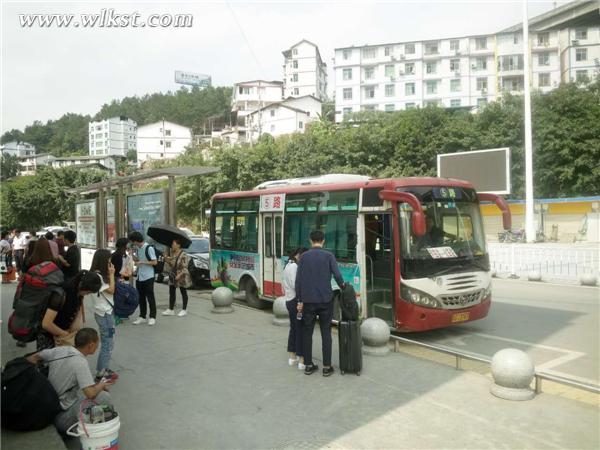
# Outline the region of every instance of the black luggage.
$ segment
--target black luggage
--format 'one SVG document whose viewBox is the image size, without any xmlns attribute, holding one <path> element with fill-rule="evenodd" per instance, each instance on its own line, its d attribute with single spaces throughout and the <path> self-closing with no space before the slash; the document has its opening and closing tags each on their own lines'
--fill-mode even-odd
<svg viewBox="0 0 600 450">
<path fill-rule="evenodd" d="M 340 321 L 338 325 L 339 355 L 339 365 L 341 374 L 352 373 L 359 375 L 362 368 L 362 342 L 360 330 L 360 321 Z"/>
<path fill-rule="evenodd" d="M 359 309 L 355 291 L 352 285 L 347 282 L 342 289 L 340 297 L 341 319 L 344 321 L 357 321 L 359 317 Z"/>
</svg>

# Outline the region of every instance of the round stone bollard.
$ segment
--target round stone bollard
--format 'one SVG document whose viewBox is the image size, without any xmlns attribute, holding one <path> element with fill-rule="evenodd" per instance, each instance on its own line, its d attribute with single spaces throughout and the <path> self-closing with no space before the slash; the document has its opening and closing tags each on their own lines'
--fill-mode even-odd
<svg viewBox="0 0 600 450">
<path fill-rule="evenodd" d="M 499 351 L 493 356 L 491 367 L 492 374 L 494 381 L 490 389 L 491 394 L 503 399 L 520 401 L 533 399 L 535 392 L 529 387 L 534 377 L 535 369 L 532 360 L 527 354 L 520 350 L 511 348 L 507 348 Z"/>
<path fill-rule="evenodd" d="M 390 351 L 388 344 L 390 337 L 390 330 L 388 324 L 380 318 L 367 318 L 362 324 L 360 328 L 363 344 L 363 353 L 376 356 L 386 356 Z"/>
<path fill-rule="evenodd" d="M 233 292 L 229 288 L 225 287 L 217 287 L 213 292 L 211 298 L 214 308 L 210 311 L 213 313 L 217 313 L 221 314 L 232 313 L 234 310 L 232 306 L 233 300 Z"/>
<path fill-rule="evenodd" d="M 277 326 L 289 326 L 290 323 L 289 318 L 288 310 L 287 309 L 285 297 L 277 297 L 273 304 L 273 318 L 272 323 Z"/>
<path fill-rule="evenodd" d="M 497 277 L 497 273 L 496 269 L 492 269 L 491 272 L 491 276 L 492 278 L 496 278 Z"/>
<path fill-rule="evenodd" d="M 536 270 L 533 270 L 528 273 L 528 280 L 531 281 L 535 281 L 537 282 L 542 281 L 542 276 L 540 271 Z"/>
<path fill-rule="evenodd" d="M 580 281 L 581 285 L 586 286 L 596 286 L 597 282 L 597 277 L 594 275 L 590 273 L 587 274 L 583 274 L 580 278 L 579 282 Z"/>
</svg>

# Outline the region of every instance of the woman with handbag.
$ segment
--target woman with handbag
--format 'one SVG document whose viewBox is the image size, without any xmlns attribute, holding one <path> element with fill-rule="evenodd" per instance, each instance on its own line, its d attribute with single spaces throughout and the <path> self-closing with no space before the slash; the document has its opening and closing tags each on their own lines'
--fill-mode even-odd
<svg viewBox="0 0 600 450">
<path fill-rule="evenodd" d="M 187 315 L 187 311 L 188 297 L 187 288 L 191 287 L 191 277 L 188 269 L 189 259 L 186 253 L 182 249 L 182 240 L 178 238 L 173 241 L 171 246 L 172 256 L 165 256 L 165 261 L 170 267 L 168 279 L 169 287 L 169 308 L 161 313 L 165 316 L 171 316 L 176 315 L 174 311 L 176 298 L 176 289 L 179 288 L 182 296 L 183 309 L 177 315 L 180 317 Z"/>
</svg>

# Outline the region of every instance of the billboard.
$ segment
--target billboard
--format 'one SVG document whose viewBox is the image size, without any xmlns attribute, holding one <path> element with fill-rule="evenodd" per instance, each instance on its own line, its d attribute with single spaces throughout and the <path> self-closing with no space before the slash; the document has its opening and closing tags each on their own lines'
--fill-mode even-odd
<svg viewBox="0 0 600 450">
<path fill-rule="evenodd" d="M 116 221 L 115 198 L 113 197 L 106 198 L 105 209 L 106 216 L 105 221 L 105 232 L 106 246 L 110 248 L 114 248 L 116 243 Z"/>
<path fill-rule="evenodd" d="M 145 239 L 147 230 L 153 224 L 166 223 L 166 206 L 167 204 L 165 191 L 161 190 L 133 194 L 127 195 L 127 223 L 128 233 L 134 231 L 140 231 Z"/>
<path fill-rule="evenodd" d="M 190 72 L 180 71 L 175 71 L 175 83 L 201 87 L 207 87 L 211 86 L 211 77 L 208 75 Z"/>
<path fill-rule="evenodd" d="M 97 199 L 89 200 L 78 202 L 76 204 L 76 224 L 77 242 L 82 246 L 95 248 L 97 244 L 97 218 L 96 213 Z"/>
<path fill-rule="evenodd" d="M 510 194 L 511 189 L 510 174 L 510 148 L 498 148 L 496 149 L 491 149 L 442 154 L 437 154 L 437 177 L 458 179 L 467 181 L 473 184 L 478 192 L 485 192 L 499 194 Z"/>
</svg>

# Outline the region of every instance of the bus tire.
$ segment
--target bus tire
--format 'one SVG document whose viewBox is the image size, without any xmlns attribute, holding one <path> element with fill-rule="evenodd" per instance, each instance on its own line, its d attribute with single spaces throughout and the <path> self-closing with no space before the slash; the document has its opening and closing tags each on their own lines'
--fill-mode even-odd
<svg viewBox="0 0 600 450">
<path fill-rule="evenodd" d="M 253 279 L 249 277 L 246 277 L 242 285 L 245 292 L 245 300 L 248 306 L 258 309 L 265 309 L 267 305 L 265 301 L 261 300 L 258 295 L 258 289 Z"/>
</svg>

